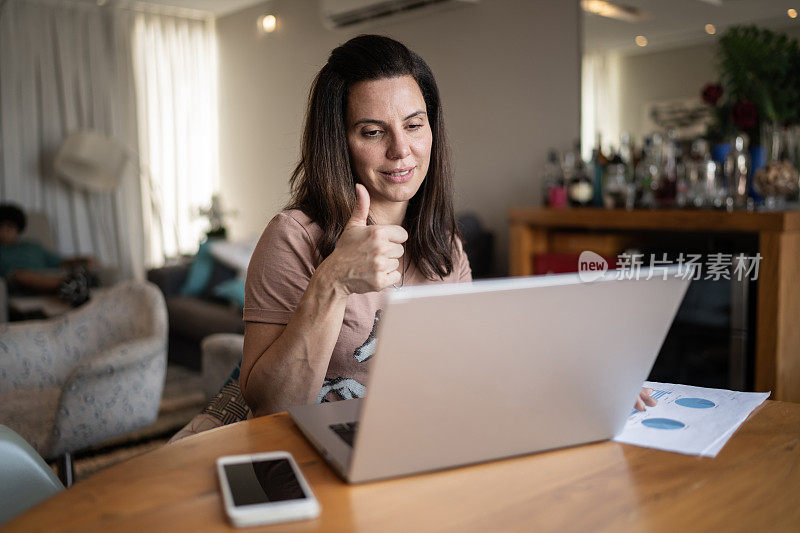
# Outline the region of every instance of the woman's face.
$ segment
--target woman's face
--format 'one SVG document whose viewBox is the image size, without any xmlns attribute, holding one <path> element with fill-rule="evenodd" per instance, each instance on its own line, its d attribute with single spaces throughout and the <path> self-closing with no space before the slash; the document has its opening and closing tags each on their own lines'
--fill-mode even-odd
<svg viewBox="0 0 800 533">
<path fill-rule="evenodd" d="M 347 114 L 347 137 L 352 163 L 359 181 L 367 188 L 372 204 L 384 204 L 392 202 L 408 202 L 417 192 L 428 171 L 432 142 L 432 134 L 426 111 L 426 105 L 419 86 L 412 75 L 359 82 L 350 87 Z"/>
</svg>

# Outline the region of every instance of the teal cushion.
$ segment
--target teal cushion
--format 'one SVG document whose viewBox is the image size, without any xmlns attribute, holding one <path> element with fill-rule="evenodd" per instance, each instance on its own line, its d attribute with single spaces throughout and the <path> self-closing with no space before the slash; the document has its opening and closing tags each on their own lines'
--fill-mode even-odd
<svg viewBox="0 0 800 533">
<path fill-rule="evenodd" d="M 190 267 L 185 281 L 180 291 L 181 295 L 188 296 L 197 296 L 201 294 L 208 284 L 211 278 L 214 264 L 214 259 L 210 252 L 209 244 L 211 242 L 207 240 L 200 244 L 198 251 Z"/>
<path fill-rule="evenodd" d="M 245 280 L 236 278 L 224 281 L 215 286 L 213 290 L 214 295 L 227 300 L 237 305 L 241 308 L 244 308 L 245 288 Z"/>
</svg>

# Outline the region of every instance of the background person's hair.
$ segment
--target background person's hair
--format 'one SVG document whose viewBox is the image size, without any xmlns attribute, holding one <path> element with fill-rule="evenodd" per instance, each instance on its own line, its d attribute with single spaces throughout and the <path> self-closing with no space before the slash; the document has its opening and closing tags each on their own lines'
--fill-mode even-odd
<svg viewBox="0 0 800 533">
<path fill-rule="evenodd" d="M 26 217 L 23 210 L 19 207 L 13 204 L 0 204 L 0 223 L 6 222 L 10 222 L 18 228 L 18 232 L 20 233 L 26 228 Z"/>
<path fill-rule="evenodd" d="M 427 278 L 444 277 L 452 272 L 456 239 L 458 235 L 453 208 L 452 174 L 439 93 L 433 74 L 423 59 L 400 42 L 383 36 L 361 35 L 350 40 L 332 51 L 327 63 L 315 78 L 310 93 L 302 142 L 301 157 L 291 177 L 292 199 L 287 208 L 301 210 L 319 224 L 323 233 L 317 245 L 322 258 L 327 257 L 333 250 L 354 208 L 356 175 L 351 166 L 346 129 L 346 115 L 349 89 L 356 82 L 409 75 L 415 79 L 422 93 L 432 133 L 432 147 L 428 172 L 415 196 L 410 200 L 403 225 L 409 234 L 405 253 Z"/>
</svg>

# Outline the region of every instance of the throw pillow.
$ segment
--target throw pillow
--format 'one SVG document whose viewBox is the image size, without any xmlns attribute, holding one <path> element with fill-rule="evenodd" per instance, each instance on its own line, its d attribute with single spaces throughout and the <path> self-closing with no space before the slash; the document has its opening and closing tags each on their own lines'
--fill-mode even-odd
<svg viewBox="0 0 800 533">
<path fill-rule="evenodd" d="M 213 292 L 215 296 L 225 299 L 237 305 L 241 308 L 244 308 L 245 288 L 245 281 L 242 279 L 236 278 L 224 281 L 214 287 Z"/>
<path fill-rule="evenodd" d="M 214 263 L 214 259 L 210 252 L 210 243 L 212 242 L 208 240 L 200 244 L 198 251 L 191 264 L 185 281 L 180 291 L 181 295 L 188 296 L 197 296 L 201 294 L 207 286 L 212 274 Z"/>
</svg>

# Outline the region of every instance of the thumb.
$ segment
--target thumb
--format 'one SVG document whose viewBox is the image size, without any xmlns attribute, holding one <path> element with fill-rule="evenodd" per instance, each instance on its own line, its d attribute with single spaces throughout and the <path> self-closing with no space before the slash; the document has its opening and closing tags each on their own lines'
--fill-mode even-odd
<svg viewBox="0 0 800 533">
<path fill-rule="evenodd" d="M 366 226 L 369 213 L 370 199 L 367 189 L 361 184 L 356 184 L 356 203 L 348 223 L 349 226 Z"/>
</svg>

